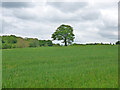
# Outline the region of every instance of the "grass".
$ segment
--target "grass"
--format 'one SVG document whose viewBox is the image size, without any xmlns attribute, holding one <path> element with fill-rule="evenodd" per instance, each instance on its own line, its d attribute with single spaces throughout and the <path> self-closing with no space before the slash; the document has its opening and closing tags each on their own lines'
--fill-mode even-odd
<svg viewBox="0 0 120 90">
<path fill-rule="evenodd" d="M 3 58 L 2 62 L 3 62 L 2 68 L 3 76 L 3 88 L 117 88 L 118 86 L 118 46 L 114 45 L 115 46 L 109 45 L 103 45 L 99 46 L 95 45 L 90 45 L 92 46 L 86 45 L 88 46 L 81 46 L 61 47 L 49 47 L 31 48 L 7 49 L 2 51 L 3 53 Z"/>
</svg>

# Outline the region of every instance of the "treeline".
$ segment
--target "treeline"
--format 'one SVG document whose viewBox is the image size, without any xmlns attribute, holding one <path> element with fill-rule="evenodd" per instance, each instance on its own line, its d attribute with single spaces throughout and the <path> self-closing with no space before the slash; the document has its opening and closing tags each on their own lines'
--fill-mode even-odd
<svg viewBox="0 0 120 90">
<path fill-rule="evenodd" d="M 72 46 L 85 45 L 120 45 L 120 41 L 118 41 L 114 44 L 115 43 L 111 44 L 113 43 L 91 43 L 81 44 L 77 44 L 75 43 L 70 46 Z"/>
<path fill-rule="evenodd" d="M 8 36 L 0 36 L 0 38 L 3 38 L 1 39 L 2 43 L 2 47 L 0 48 L 4 49 L 17 48 L 21 48 L 32 47 L 36 47 L 49 46 L 53 46 L 54 45 L 51 40 L 39 40 L 36 38 L 28 38 L 16 37 L 15 35 L 12 35 Z"/>
<path fill-rule="evenodd" d="M 36 38 L 28 38 L 16 37 L 15 35 L 11 35 L 9 36 L 0 36 L 0 41 L 3 43 L 0 43 L 0 48 L 5 49 L 15 48 L 19 48 L 34 47 L 39 47 L 54 46 L 60 46 L 60 44 L 53 44 L 51 40 L 39 40 Z M 82 46 L 87 45 L 120 45 L 120 41 L 118 41 L 114 44 L 110 44 L 112 43 L 107 44 L 101 43 L 94 43 L 80 44 L 76 44 L 76 43 L 69 45 L 72 46 L 79 46 L 84 45 Z"/>
</svg>

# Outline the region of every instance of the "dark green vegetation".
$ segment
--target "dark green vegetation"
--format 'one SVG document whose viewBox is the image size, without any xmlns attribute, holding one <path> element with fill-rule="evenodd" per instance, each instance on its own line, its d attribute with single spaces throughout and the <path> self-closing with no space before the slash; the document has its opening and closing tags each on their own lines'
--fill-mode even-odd
<svg viewBox="0 0 120 90">
<path fill-rule="evenodd" d="M 9 35 L 11 36 L 2 36 L 2 49 L 18 48 L 34 47 L 48 46 L 53 46 L 53 44 L 51 40 L 39 40 L 36 38 L 27 38 L 17 37 L 13 35 Z"/>
<path fill-rule="evenodd" d="M 117 88 L 118 86 L 118 46 L 116 45 L 89 45 L 85 46 L 78 46 L 58 47 L 49 47 L 31 48 L 3 49 L 3 67 L 2 65 L 3 71 L 3 88 L 11 88 L 9 87 L 16 88 L 23 88 L 21 87 L 28 88 L 62 88 L 112 88 Z"/>
<path fill-rule="evenodd" d="M 116 45 L 120 45 L 120 41 L 118 41 L 117 40 Z"/>
<path fill-rule="evenodd" d="M 60 44 L 55 44 L 51 42 L 53 41 L 49 40 L 39 40 L 36 38 L 26 38 L 18 37 L 14 35 L 9 35 L 11 36 L 0 36 L 0 42 L 1 40 L 0 44 L 0 48 L 5 49 L 20 48 L 36 47 L 46 47 L 51 46 L 49 47 L 54 46 L 60 46 Z M 69 43 L 69 47 L 70 46 L 79 46 L 83 45 L 81 46 L 86 45 L 113 45 L 110 43 L 111 44 L 99 43 L 94 43 L 80 44 L 72 43 L 74 44 L 71 43 L 70 45 L 70 42 L 68 42 L 70 40 L 67 40 L 66 45 L 67 47 L 68 44 L 67 43 Z M 118 41 L 117 40 L 116 45 L 119 45 L 120 43 L 120 41 Z"/>
<path fill-rule="evenodd" d="M 73 42 L 75 37 L 74 38 L 75 35 L 73 33 L 73 28 L 71 26 L 62 24 L 62 25 L 57 28 L 57 29 L 52 35 L 53 40 L 63 40 L 63 44 L 64 42 L 66 47 L 69 43 L 69 45 Z"/>
</svg>

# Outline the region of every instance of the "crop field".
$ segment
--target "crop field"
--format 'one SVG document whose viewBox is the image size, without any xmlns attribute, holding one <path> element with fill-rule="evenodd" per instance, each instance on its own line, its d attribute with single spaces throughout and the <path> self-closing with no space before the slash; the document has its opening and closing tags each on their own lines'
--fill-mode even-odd
<svg viewBox="0 0 120 90">
<path fill-rule="evenodd" d="M 117 88 L 118 86 L 118 46 L 116 45 L 88 45 L 86 46 L 78 46 L 58 47 L 48 47 L 30 48 L 26 48 L 8 49 L 4 49 L 2 52 L 2 72 L 3 78 L 2 87 L 5 88 Z"/>
</svg>

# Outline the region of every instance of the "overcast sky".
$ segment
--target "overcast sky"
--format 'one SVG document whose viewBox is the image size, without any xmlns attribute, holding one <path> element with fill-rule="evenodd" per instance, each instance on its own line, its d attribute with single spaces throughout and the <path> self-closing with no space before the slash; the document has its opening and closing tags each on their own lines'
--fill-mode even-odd
<svg viewBox="0 0 120 90">
<path fill-rule="evenodd" d="M 0 33 L 0 35 L 14 35 L 24 37 L 29 37 L 48 40 L 48 39 L 52 40 L 51 37 L 52 33 L 55 32 L 56 28 L 63 24 L 71 25 L 72 26 L 74 30 L 75 38 L 74 42 L 77 43 L 81 43 L 100 42 L 109 42 L 113 43 L 117 41 L 118 33 L 118 2 L 114 0 L 108 0 L 112 2 L 94 2 L 96 1 L 91 2 L 86 0 L 85 2 L 46 2 L 48 1 L 42 2 L 2 2 L 2 33 Z M 1 18 L 1 14 L 0 16 Z"/>
</svg>

